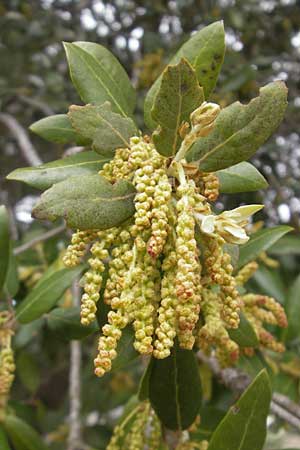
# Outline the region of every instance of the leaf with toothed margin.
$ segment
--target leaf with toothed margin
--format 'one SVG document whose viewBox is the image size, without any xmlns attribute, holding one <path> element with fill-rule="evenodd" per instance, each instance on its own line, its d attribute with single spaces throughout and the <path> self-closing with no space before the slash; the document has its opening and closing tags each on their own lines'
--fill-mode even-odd
<svg viewBox="0 0 300 450">
<path fill-rule="evenodd" d="M 285 85 L 282 81 L 275 81 L 267 85 L 260 89 L 260 95 L 246 105 L 236 102 L 223 109 L 215 120 L 214 128 L 208 136 L 198 138 L 187 153 L 186 158 L 188 162 L 196 161 L 202 171 L 206 172 L 210 172 L 224 169 L 245 160 L 249 159 L 258 149 L 273 133 L 278 127 L 284 116 L 287 104 L 287 89 Z"/>
<path fill-rule="evenodd" d="M 182 58 L 178 64 L 173 66 L 168 65 L 163 74 L 161 84 L 154 103 L 152 111 L 152 116 L 160 126 L 153 134 L 153 140 L 157 151 L 165 156 L 171 156 L 176 153 L 182 140 L 180 136 L 180 128 L 183 122 L 188 121 L 190 115 L 204 100 L 203 90 L 198 83 L 196 73 L 186 59 Z"/>
<path fill-rule="evenodd" d="M 205 27 L 198 31 L 186 42 L 182 45 L 178 51 L 170 61 L 169 64 L 177 64 L 184 57 L 196 71 L 199 84 L 204 90 L 206 100 L 214 88 L 223 62 L 225 50 L 225 35 L 223 21 L 217 21 Z M 144 107 L 145 123 L 149 129 L 154 129 L 157 125 L 156 121 L 152 115 L 151 111 L 158 91 L 159 91 L 162 80 L 162 75 L 160 75 L 148 92 L 145 101 Z"/>
<path fill-rule="evenodd" d="M 105 102 L 104 104 L 99 106 L 90 104 L 83 106 L 72 105 L 70 107 L 68 115 L 74 129 L 81 135 L 91 140 L 93 150 L 103 155 L 113 156 L 114 151 L 118 148 L 126 148 L 130 147 L 130 138 L 137 133 L 137 130 L 133 120 L 128 117 L 124 117 L 112 111 L 110 102 Z"/>
<path fill-rule="evenodd" d="M 80 178 L 74 177 L 56 184 L 43 193 L 39 201 L 33 210 L 32 215 L 38 219 L 53 221 L 61 217 L 65 219 L 69 227 L 82 230 L 89 229 L 105 229 L 117 226 L 133 215 L 135 211 L 134 202 L 135 190 L 133 186 L 130 182 L 124 180 L 120 180 L 113 184 L 98 174 L 84 176 Z"/>
</svg>

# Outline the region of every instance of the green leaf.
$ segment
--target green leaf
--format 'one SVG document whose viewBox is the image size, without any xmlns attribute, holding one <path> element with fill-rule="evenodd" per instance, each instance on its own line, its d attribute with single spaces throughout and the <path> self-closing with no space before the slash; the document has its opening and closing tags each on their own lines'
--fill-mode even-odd
<svg viewBox="0 0 300 450">
<path fill-rule="evenodd" d="M 133 331 L 132 327 L 128 326 L 122 331 L 122 335 L 118 343 L 117 350 L 117 357 L 113 360 L 112 367 L 112 371 L 117 371 L 125 367 L 135 359 L 139 356 L 139 353 L 134 349 L 133 344 L 135 337 L 134 331 Z"/>
<path fill-rule="evenodd" d="M 35 188 L 43 190 L 50 188 L 54 184 L 58 183 L 65 180 L 70 177 L 80 177 L 91 174 L 96 174 L 102 168 L 105 163 L 109 162 L 110 158 L 108 156 L 100 155 L 93 151 L 85 151 L 68 157 L 33 167 L 28 167 L 17 169 L 10 173 L 6 179 L 19 181 L 23 182 Z"/>
<path fill-rule="evenodd" d="M 258 350 L 256 350 L 253 356 L 249 357 L 244 355 L 240 355 L 240 357 L 237 363 L 237 367 L 247 374 L 251 377 L 251 379 L 256 377 L 258 373 L 265 369 L 269 370 L 269 367 L 264 358 L 263 354 Z"/>
<path fill-rule="evenodd" d="M 217 177 L 218 176 L 220 184 L 220 192 L 225 193 L 232 194 L 246 192 L 251 192 L 266 188 L 268 184 L 266 180 L 260 172 L 251 164 L 247 162 L 241 162 L 231 167 L 216 172 Z"/>
<path fill-rule="evenodd" d="M 260 265 L 258 269 L 254 274 L 251 280 L 250 286 L 255 286 L 256 290 L 260 294 L 267 295 L 273 297 L 284 305 L 286 297 L 286 283 L 282 278 L 279 271 L 275 269 L 271 269 L 264 266 Z"/>
<path fill-rule="evenodd" d="M 63 294 L 71 285 L 73 280 L 82 272 L 84 266 L 80 266 L 73 269 L 62 269 L 57 271 L 49 276 L 46 272 L 39 282 L 30 292 L 20 304 L 17 308 L 16 313 L 16 319 L 23 324 L 30 322 L 38 318 L 52 309 Z"/>
<path fill-rule="evenodd" d="M 167 358 L 161 360 L 153 359 L 152 367 L 149 384 L 149 396 L 151 404 L 159 418 L 166 427 L 173 430 L 188 428 L 194 421 L 199 411 L 201 403 L 201 387 L 198 366 L 193 351 L 180 349 L 177 345 L 173 349 L 171 355 Z"/>
<path fill-rule="evenodd" d="M 229 329 L 228 332 L 231 339 L 237 343 L 241 347 L 257 347 L 259 343 L 258 340 L 257 336 L 252 326 L 246 318 L 242 312 L 240 315 L 240 320 L 239 327 L 236 329 Z"/>
<path fill-rule="evenodd" d="M 124 116 L 131 115 L 135 104 L 135 98 L 131 84 L 126 73 L 116 58 L 107 50 L 98 44 L 83 42 L 76 42 L 72 43 L 64 43 L 64 45 L 67 57 L 72 81 L 76 89 L 82 100 L 86 103 L 91 103 L 100 105 L 107 101 L 111 103 L 113 111 L 118 113 Z"/>
<path fill-rule="evenodd" d="M 47 316 L 47 322 L 48 326 L 55 334 L 59 335 L 62 339 L 71 340 L 82 339 L 97 331 L 98 329 L 96 323 L 91 324 L 88 326 L 83 326 L 80 322 L 80 307 L 72 307 L 70 308 L 56 308 L 51 311 Z"/>
<path fill-rule="evenodd" d="M 16 362 L 17 372 L 20 379 L 23 385 L 32 393 L 36 392 L 40 384 L 40 371 L 37 362 L 30 353 L 23 351 L 18 354 Z"/>
<path fill-rule="evenodd" d="M 115 149 L 119 148 L 130 147 L 129 139 L 138 132 L 132 119 L 120 115 L 112 112 L 110 102 L 105 102 L 104 104 L 99 106 L 90 104 L 85 106 L 72 105 L 69 110 L 68 114 L 73 127 L 83 136 L 92 140 L 92 149 L 101 154 L 112 156 Z"/>
<path fill-rule="evenodd" d="M 196 32 L 179 50 L 171 60 L 169 64 L 177 64 L 184 57 L 196 70 L 198 81 L 204 90 L 206 99 L 214 87 L 223 61 L 225 49 L 225 36 L 223 22 L 218 21 Z M 156 122 L 151 115 L 151 111 L 162 80 L 162 75 L 159 76 L 147 94 L 144 106 L 145 120 L 146 126 L 153 130 L 156 126 Z"/>
<path fill-rule="evenodd" d="M 287 336 L 287 340 L 291 340 L 295 338 L 299 338 L 300 336 L 299 322 L 300 314 L 300 295 L 299 297 L 300 289 L 300 274 L 290 287 L 288 293 L 288 298 L 286 310 L 288 322 Z"/>
<path fill-rule="evenodd" d="M 63 217 L 66 221 L 69 227 L 77 229 L 106 229 L 118 225 L 133 215 L 135 211 L 133 199 L 135 194 L 135 190 L 132 184 L 124 180 L 120 180 L 112 184 L 99 174 L 84 176 L 79 179 L 74 177 L 56 184 L 44 193 L 37 204 L 34 208 L 32 214 L 36 219 L 45 219 L 53 221 L 59 217 Z"/>
<path fill-rule="evenodd" d="M 292 235 L 294 234 L 289 234 L 291 235 L 284 236 L 268 249 L 268 252 L 273 255 L 300 255 L 300 235 L 298 234 Z"/>
<path fill-rule="evenodd" d="M 206 137 L 198 138 L 191 148 L 187 155 L 188 162 L 197 161 L 201 170 L 205 172 L 215 171 L 226 168 L 245 160 L 249 159 L 258 149 L 273 133 L 277 128 L 283 118 L 287 104 L 287 89 L 284 83 L 280 81 L 275 81 L 267 85 L 260 89 L 260 95 L 254 99 L 247 105 L 236 102 L 222 110 L 216 119 L 214 128 L 210 134 Z"/>
<path fill-rule="evenodd" d="M 29 425 L 21 419 L 15 416 L 11 415 L 7 415 L 5 418 L 4 425 L 6 431 L 10 439 L 14 446 L 15 450 L 48 450 L 48 447 L 44 443 L 42 439 L 36 431 Z"/>
<path fill-rule="evenodd" d="M 262 370 L 243 394 L 236 404 L 232 406 L 213 434 L 208 446 L 208 450 L 262 450 L 266 436 L 266 420 L 268 415 L 271 398 L 271 389 L 269 379 L 267 372 Z"/>
<path fill-rule="evenodd" d="M 11 448 L 8 442 L 8 439 L 5 431 L 1 424 L 0 427 L 0 449 L 3 450 L 11 450 Z"/>
<path fill-rule="evenodd" d="M 210 406 L 206 406 L 201 408 L 199 412 L 200 416 L 200 423 L 195 430 L 191 431 L 191 441 L 209 440 L 213 432 L 219 424 L 222 419 L 223 419 L 225 415 L 224 411 Z"/>
<path fill-rule="evenodd" d="M 182 140 L 179 133 L 182 123 L 189 120 L 189 116 L 195 109 L 201 105 L 204 100 L 203 89 L 199 86 L 196 73 L 186 59 L 181 59 L 179 63 L 173 66 L 169 65 L 163 73 L 159 90 L 156 96 L 152 110 L 152 116 L 159 125 L 159 128 L 153 133 L 153 141 L 158 152 L 165 156 L 171 156 L 176 154 Z"/>
<path fill-rule="evenodd" d="M 299 387 L 298 389 L 299 382 L 296 378 L 288 374 L 282 372 L 278 372 L 278 373 L 274 375 L 272 382 L 272 387 L 273 391 L 284 395 L 295 402 L 299 402 Z"/>
<path fill-rule="evenodd" d="M 14 297 L 17 293 L 19 289 L 19 284 L 18 267 L 17 260 L 13 253 L 13 249 L 12 242 L 10 244 L 9 257 L 8 268 L 5 282 L 4 289 L 9 293 L 11 297 Z"/>
<path fill-rule="evenodd" d="M 260 253 L 267 250 L 270 247 L 279 239 L 285 234 L 292 230 L 292 227 L 281 225 L 283 226 L 277 226 L 270 228 L 260 230 L 252 235 L 247 243 L 240 246 L 240 256 L 238 266 L 239 269 L 249 262 L 255 260 Z"/>
<path fill-rule="evenodd" d="M 30 130 L 42 138 L 48 141 L 61 144 L 64 144 L 72 142 L 81 143 L 89 143 L 86 140 L 82 141 L 82 137 L 73 129 L 67 114 L 59 114 L 44 118 L 34 123 L 30 126 Z"/>
<path fill-rule="evenodd" d="M 5 206 L 0 206 L 0 256 L 1 254 L 0 263 L 0 294 L 5 282 L 8 270 L 9 265 L 10 249 L 10 245 L 9 222 L 9 218 L 8 213 Z"/>
<path fill-rule="evenodd" d="M 145 371 L 144 372 L 139 384 L 138 397 L 140 401 L 148 400 L 149 396 L 149 386 L 151 373 L 153 365 L 153 358 L 151 358 Z"/>
</svg>

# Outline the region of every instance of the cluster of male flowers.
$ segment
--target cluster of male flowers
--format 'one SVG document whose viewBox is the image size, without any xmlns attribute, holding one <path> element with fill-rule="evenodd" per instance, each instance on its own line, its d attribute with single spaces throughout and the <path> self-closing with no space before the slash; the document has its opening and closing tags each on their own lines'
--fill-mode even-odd
<svg viewBox="0 0 300 450">
<path fill-rule="evenodd" d="M 114 431 L 110 441 L 107 447 L 107 450 L 120 450 L 124 449 L 133 450 L 140 450 L 143 448 L 147 448 L 147 450 L 156 450 L 160 448 L 168 448 L 163 446 L 164 438 L 161 423 L 151 406 L 149 401 L 143 401 L 138 404 L 114 429 Z M 189 439 L 189 433 L 187 431 L 182 434 L 180 441 L 176 446 L 176 450 L 207 450 L 208 445 L 208 441 L 194 442 Z M 192 425 L 191 432 L 194 426 Z"/>
<path fill-rule="evenodd" d="M 189 164 L 181 157 L 186 143 L 200 136 L 206 136 L 212 129 L 220 108 L 215 104 L 205 102 L 191 114 L 191 128 L 183 127 L 185 135 L 181 148 L 174 158 L 167 158 L 158 153 L 150 137 L 135 136 L 131 138 L 129 148 L 117 149 L 114 157 L 99 173 L 113 183 L 120 179 L 130 180 L 136 189 L 134 217 L 121 225 L 107 230 L 79 230 L 73 234 L 71 242 L 64 257 L 66 267 L 72 267 L 80 263 L 86 252 L 90 252 L 89 267 L 82 280 L 81 323 L 87 325 L 96 319 L 97 301 L 101 298 L 109 306 L 108 323 L 103 326 L 98 348 L 98 354 L 94 361 L 96 376 L 102 376 L 111 369 L 112 362 L 117 355 L 117 346 L 125 327 L 132 323 L 135 334 L 134 347 L 139 353 L 161 359 L 169 356 L 176 337 L 182 349 L 191 349 L 195 346 L 208 353 L 213 351 L 222 365 L 232 364 L 239 356 L 239 346 L 229 336 L 228 329 L 238 328 L 241 308 L 253 326 L 262 345 L 277 351 L 283 351 L 282 347 L 264 327 L 264 323 L 286 326 L 286 318 L 280 305 L 268 297 L 249 294 L 241 295 L 238 288 L 253 274 L 254 266 L 250 264 L 234 275 L 228 244 L 244 244 L 248 239 L 245 228 L 251 215 L 261 209 L 262 205 L 247 205 L 215 215 L 211 206 L 218 196 L 218 177 L 213 173 L 202 173 L 196 166 Z"/>
<path fill-rule="evenodd" d="M 13 351 L 11 347 L 11 339 L 13 334 L 12 323 L 13 317 L 10 312 L 5 310 L 0 312 L 0 421 L 4 418 L 6 406 L 9 394 L 14 378 L 15 367 L 14 360 L 14 356 Z"/>
</svg>

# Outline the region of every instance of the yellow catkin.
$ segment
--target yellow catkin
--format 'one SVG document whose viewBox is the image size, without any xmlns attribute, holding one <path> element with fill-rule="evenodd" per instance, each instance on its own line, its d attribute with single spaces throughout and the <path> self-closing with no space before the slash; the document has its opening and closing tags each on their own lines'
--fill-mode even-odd
<svg viewBox="0 0 300 450">
<path fill-rule="evenodd" d="M 146 430 L 146 426 L 149 418 L 150 410 L 150 405 L 147 401 L 146 403 L 142 404 L 139 411 L 136 415 L 133 423 L 131 427 L 130 431 L 126 437 L 125 442 L 125 448 L 129 450 L 142 450 L 144 446 L 145 440 Z"/>
<path fill-rule="evenodd" d="M 90 268 L 84 275 L 83 282 L 84 293 L 81 299 L 81 323 L 84 325 L 88 325 L 94 320 L 97 309 L 97 305 L 100 295 L 100 291 L 103 280 L 103 276 L 105 269 L 105 265 L 104 261 L 108 258 L 109 254 L 108 249 L 116 237 L 119 231 L 118 228 L 114 228 L 104 231 L 99 231 L 97 234 L 97 241 L 92 246 L 90 251 L 91 253 L 91 257 L 88 261 Z"/>
<path fill-rule="evenodd" d="M 258 268 L 258 265 L 256 261 L 252 261 L 244 266 L 242 269 L 240 269 L 235 278 L 235 280 L 237 285 L 242 286 L 251 278 Z"/>
<path fill-rule="evenodd" d="M 219 179 L 217 175 L 213 173 L 206 173 L 200 172 L 201 178 L 201 180 L 203 184 L 203 194 L 209 202 L 215 202 L 217 199 L 219 195 Z"/>
<path fill-rule="evenodd" d="M 195 232 L 195 220 L 193 211 L 195 186 L 193 180 L 188 183 L 182 185 L 176 190 L 179 197 L 176 207 L 178 215 L 176 229 L 176 247 L 177 269 L 175 282 L 176 286 L 176 294 L 178 299 L 177 312 L 178 339 L 181 347 L 187 349 L 192 349 L 195 339 L 193 331 L 198 320 L 200 308 L 200 300 L 199 289 L 200 279 L 199 277 L 201 268 L 199 262 L 197 244 L 194 236 Z"/>
<path fill-rule="evenodd" d="M 221 314 L 222 306 L 219 295 L 207 289 L 203 289 L 203 304 L 202 308 L 205 324 L 200 328 L 198 336 L 198 346 L 206 353 L 210 353 L 214 347 L 216 350 L 219 361 L 222 366 L 226 366 L 231 364 L 236 361 L 239 355 L 239 351 L 238 346 L 235 342 L 231 340 L 227 331 Z"/>
<path fill-rule="evenodd" d="M 161 283 L 161 302 L 158 310 L 157 327 L 155 331 L 156 337 L 154 344 L 154 350 L 153 354 L 155 358 L 162 359 L 167 357 L 170 355 L 170 351 L 174 344 L 174 340 L 176 335 L 176 309 L 178 301 L 176 294 L 175 282 L 177 265 L 176 253 L 174 249 L 175 240 L 173 228 L 169 234 L 169 238 L 164 250 L 164 260 L 162 265 L 163 277 Z"/>
<path fill-rule="evenodd" d="M 63 257 L 63 262 L 66 267 L 74 267 L 80 264 L 82 258 L 86 252 L 89 244 L 90 244 L 96 239 L 97 235 L 97 231 L 92 230 L 88 230 L 82 231 L 78 230 L 77 232 L 73 233 L 71 240 L 71 244 L 67 248 L 65 255 Z"/>
</svg>

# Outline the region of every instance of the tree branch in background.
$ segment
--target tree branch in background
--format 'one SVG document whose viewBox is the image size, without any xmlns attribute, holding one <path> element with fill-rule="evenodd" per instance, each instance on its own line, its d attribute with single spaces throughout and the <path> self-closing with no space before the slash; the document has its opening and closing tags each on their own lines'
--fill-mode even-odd
<svg viewBox="0 0 300 450">
<path fill-rule="evenodd" d="M 19 255 L 19 254 L 24 252 L 30 248 L 33 247 L 41 242 L 46 241 L 46 240 L 55 236 L 61 233 L 66 229 L 65 224 L 63 224 L 38 236 L 30 241 L 23 244 L 17 247 L 13 250 L 14 255 Z"/>
<path fill-rule="evenodd" d="M 221 369 L 217 360 L 212 357 L 208 357 L 200 351 L 197 354 L 198 359 L 203 363 L 208 365 L 213 373 L 226 387 L 240 395 L 247 387 L 250 383 L 251 379 L 248 375 L 238 369 L 232 368 Z M 299 431 L 300 429 L 300 407 L 286 396 L 275 392 L 272 397 L 270 412 L 288 423 Z"/>
<path fill-rule="evenodd" d="M 81 441 L 82 443 L 81 424 L 80 416 L 81 404 L 81 366 L 82 350 L 80 341 L 73 340 L 70 344 L 70 361 L 69 384 L 70 410 L 69 417 L 69 433 L 67 450 L 81 450 L 82 448 Z M 78 280 L 75 280 L 72 286 L 73 300 L 73 306 L 79 306 L 80 302 L 80 288 Z"/>
<path fill-rule="evenodd" d="M 9 114 L 5 113 L 0 113 L 0 120 L 10 131 L 15 138 L 19 146 L 23 156 L 30 165 L 35 166 L 42 164 L 42 161 L 39 156 L 36 150 L 32 144 L 25 130 L 14 117 Z"/>
<path fill-rule="evenodd" d="M 54 113 L 54 111 L 45 103 L 40 100 L 28 97 L 24 95 L 19 95 L 18 98 L 24 103 L 28 105 L 34 107 L 32 108 L 37 109 L 43 112 L 45 116 L 53 115 Z"/>
</svg>

